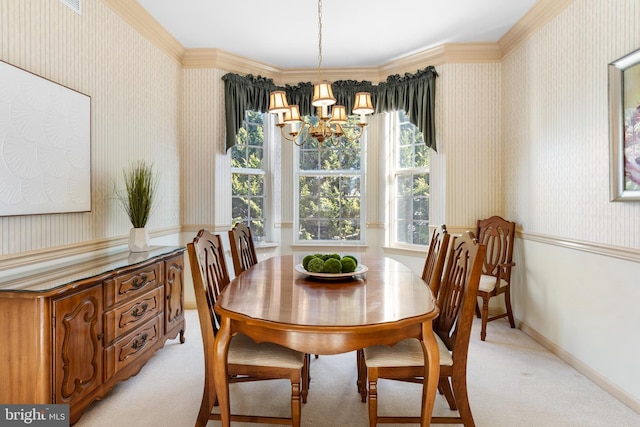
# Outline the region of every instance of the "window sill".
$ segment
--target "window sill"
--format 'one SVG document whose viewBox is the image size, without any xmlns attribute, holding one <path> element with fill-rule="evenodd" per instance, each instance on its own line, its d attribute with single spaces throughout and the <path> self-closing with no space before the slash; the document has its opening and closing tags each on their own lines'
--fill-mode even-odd
<svg viewBox="0 0 640 427">
<path fill-rule="evenodd" d="M 295 251 L 314 251 L 312 250 L 327 252 L 327 251 L 336 252 L 343 252 L 347 251 L 354 252 L 364 252 L 368 249 L 368 245 L 358 244 L 354 244 L 322 243 L 310 243 L 308 244 L 297 244 L 291 245 L 291 249 Z"/>
<path fill-rule="evenodd" d="M 279 246 L 279 244 L 278 243 L 266 242 L 258 243 L 254 242 L 254 246 L 257 252 L 258 251 L 262 249 L 269 249 L 278 248 Z"/>
<path fill-rule="evenodd" d="M 410 256 L 419 257 L 425 257 L 428 251 L 428 247 L 423 248 L 413 247 L 385 246 L 381 248 L 385 254 L 394 254 Z"/>
</svg>

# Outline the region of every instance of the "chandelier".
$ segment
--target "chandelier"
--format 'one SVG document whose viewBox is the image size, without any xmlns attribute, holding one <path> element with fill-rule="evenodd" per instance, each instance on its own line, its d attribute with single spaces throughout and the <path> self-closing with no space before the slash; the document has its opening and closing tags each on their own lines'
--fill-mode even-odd
<svg viewBox="0 0 640 427">
<path fill-rule="evenodd" d="M 318 121 L 315 125 L 310 122 L 308 118 L 301 119 L 298 105 L 289 105 L 287 100 L 285 91 L 274 91 L 270 93 L 269 112 L 277 114 L 278 120 L 277 125 L 280 129 L 283 137 L 301 147 L 308 137 L 315 138 L 321 145 L 325 140 L 329 140 L 336 145 L 342 136 L 353 142 L 360 138 L 366 125 L 365 116 L 374 112 L 370 92 L 356 92 L 353 113 L 360 116 L 360 120 L 356 124 L 355 133 L 345 134 L 343 127 L 347 127 L 347 118 L 345 105 L 337 105 L 330 82 L 322 79 L 322 1 L 318 0 L 318 81 L 314 86 L 312 104 L 316 108 Z M 333 106 L 330 112 L 329 106 Z"/>
</svg>

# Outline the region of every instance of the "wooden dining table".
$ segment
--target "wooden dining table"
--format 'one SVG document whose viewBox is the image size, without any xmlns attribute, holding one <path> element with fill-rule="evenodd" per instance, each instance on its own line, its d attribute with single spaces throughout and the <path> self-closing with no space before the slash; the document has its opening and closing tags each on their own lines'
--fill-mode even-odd
<svg viewBox="0 0 640 427">
<path fill-rule="evenodd" d="M 307 354 L 326 355 L 343 353 L 374 345 L 392 345 L 406 338 L 416 338 L 421 341 L 425 358 L 421 426 L 430 425 L 439 376 L 439 352 L 432 328 L 432 321 L 438 316 L 438 310 L 431 290 L 421 277 L 400 262 L 387 257 L 359 256 L 359 269 L 367 269 L 364 273 L 338 279 L 315 278 L 300 272 L 301 255 L 281 255 L 264 260 L 239 275 L 224 289 L 215 305 L 215 311 L 220 317 L 220 327 L 215 340 L 214 371 L 215 386 L 223 426 L 230 426 L 230 416 L 227 356 L 231 337 L 238 333 L 246 334 L 257 342 L 273 342 Z"/>
</svg>

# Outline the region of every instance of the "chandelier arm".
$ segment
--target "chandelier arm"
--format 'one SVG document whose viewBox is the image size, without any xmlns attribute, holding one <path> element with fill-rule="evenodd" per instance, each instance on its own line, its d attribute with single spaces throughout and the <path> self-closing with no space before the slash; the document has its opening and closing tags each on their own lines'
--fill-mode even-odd
<svg viewBox="0 0 640 427">
<path fill-rule="evenodd" d="M 303 146 L 305 138 L 302 138 L 302 135 L 305 130 L 309 128 L 309 124 L 305 122 L 302 122 L 301 127 L 298 131 L 294 132 L 287 132 L 285 129 L 285 124 L 276 124 L 280 129 L 282 137 L 286 140 L 294 143 L 299 146 Z M 299 138 L 300 142 L 297 142 Z"/>
</svg>

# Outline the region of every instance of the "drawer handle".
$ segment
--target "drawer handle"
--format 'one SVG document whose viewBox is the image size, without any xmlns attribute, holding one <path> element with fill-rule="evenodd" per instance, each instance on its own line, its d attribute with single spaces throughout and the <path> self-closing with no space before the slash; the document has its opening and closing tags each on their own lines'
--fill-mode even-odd
<svg viewBox="0 0 640 427">
<path fill-rule="evenodd" d="M 142 275 L 141 276 L 141 282 L 138 282 L 138 277 L 135 277 L 132 284 L 132 287 L 138 289 L 146 285 L 147 281 L 147 276 L 148 275 L 144 274 Z"/>
<path fill-rule="evenodd" d="M 146 333 L 142 335 L 141 340 L 135 339 L 132 345 L 132 348 L 136 350 L 141 348 L 145 346 L 148 336 L 148 334 Z"/>
<path fill-rule="evenodd" d="M 148 304 L 147 303 L 143 303 L 140 307 L 136 307 L 131 314 L 134 318 L 139 318 L 145 315 L 146 312 L 148 308 Z"/>
</svg>

